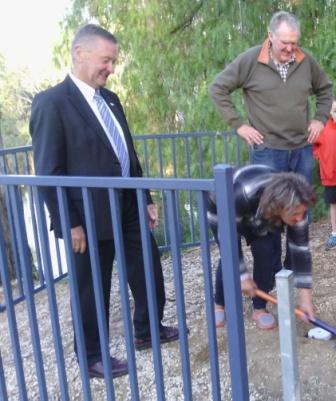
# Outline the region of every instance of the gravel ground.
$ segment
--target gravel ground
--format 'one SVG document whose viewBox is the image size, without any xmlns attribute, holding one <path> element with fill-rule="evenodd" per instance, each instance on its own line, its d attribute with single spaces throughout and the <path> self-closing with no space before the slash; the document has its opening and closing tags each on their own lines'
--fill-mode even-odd
<svg viewBox="0 0 336 401">
<path fill-rule="evenodd" d="M 184 253 L 182 258 L 187 322 L 190 332 L 188 339 L 192 380 L 193 401 L 203 401 L 212 399 L 203 286 L 203 278 L 199 249 L 194 249 Z M 250 401 L 282 401 L 282 390 L 278 330 L 263 332 L 257 329 L 250 319 L 251 307 L 249 300 L 244 298 L 244 317 L 246 337 L 250 394 Z M 298 321 L 297 332 L 302 401 L 336 401 L 336 375 L 335 340 L 323 341 L 307 339 L 306 334 L 310 326 Z M 336 325 L 336 282 L 335 277 L 336 251 L 325 252 L 324 244 L 329 228 L 327 221 L 312 224 L 311 233 L 311 245 L 314 267 L 314 300 L 317 316 L 333 325 Z M 71 401 L 82 401 L 80 377 L 72 345 L 73 338 L 67 281 L 56 284 L 57 297 L 69 388 Z M 50 322 L 46 294 L 40 293 L 35 296 L 49 398 L 56 401 L 60 399 L 55 359 L 52 342 Z M 31 338 L 25 303 L 20 303 L 15 308 L 29 400 L 35 401 L 39 400 L 38 386 L 35 372 Z M 180 356 L 178 342 L 162 345 L 162 354 L 166 400 L 171 401 L 184 400 Z M 2 313 L 0 317 L 1 340 L 0 347 L 4 367 L 9 400 L 19 400 L 19 395 L 7 322 L 6 314 Z M 151 350 L 136 353 L 140 399 L 144 401 L 157 400 Z M 225 328 L 217 332 L 219 355 L 221 389 L 223 401 L 231 401 L 229 369 L 227 354 L 227 334 Z M 119 302 L 112 302 L 111 319 L 111 354 L 121 358 L 126 356 Z M 163 259 L 167 300 L 164 323 L 170 325 L 176 324 L 175 296 L 170 258 Z M 114 380 L 116 399 L 126 401 L 131 399 L 128 375 Z M 93 379 L 91 383 L 92 398 L 96 401 L 106 401 L 104 380 Z M 118 299 L 117 278 L 114 272 L 113 282 L 112 299 Z M 217 249 L 213 247 L 212 252 L 213 264 L 217 262 L 218 254 Z M 246 251 L 247 261 L 251 263 L 250 251 Z M 276 313 L 273 306 L 269 307 Z"/>
</svg>

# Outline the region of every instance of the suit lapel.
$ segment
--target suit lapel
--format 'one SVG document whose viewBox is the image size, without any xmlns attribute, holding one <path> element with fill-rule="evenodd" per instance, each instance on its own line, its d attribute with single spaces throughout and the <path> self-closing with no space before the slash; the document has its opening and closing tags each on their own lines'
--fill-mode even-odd
<svg viewBox="0 0 336 401">
<path fill-rule="evenodd" d="M 66 79 L 68 87 L 68 96 L 69 100 L 77 110 L 78 112 L 92 129 L 93 132 L 100 138 L 113 154 L 116 157 L 110 142 L 102 126 L 84 97 L 76 85 L 72 82 L 71 78 L 67 77 Z"/>
</svg>

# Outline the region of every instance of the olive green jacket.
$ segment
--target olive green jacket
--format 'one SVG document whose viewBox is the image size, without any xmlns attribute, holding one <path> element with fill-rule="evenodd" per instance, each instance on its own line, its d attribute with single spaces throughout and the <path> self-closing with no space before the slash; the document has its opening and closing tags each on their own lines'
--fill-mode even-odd
<svg viewBox="0 0 336 401">
<path fill-rule="evenodd" d="M 243 90 L 244 101 L 247 109 L 249 124 L 259 131 L 264 137 L 264 146 L 276 149 L 295 149 L 306 145 L 308 135 L 307 130 L 310 117 L 308 99 L 312 95 L 316 95 L 316 112 L 313 118 L 320 121 L 324 124 L 328 119 L 332 102 L 332 84 L 320 66 L 310 54 L 298 47 L 295 52 L 295 62 L 289 68 L 286 83 L 284 83 L 273 61 L 269 56 L 269 40 L 266 40 L 263 45 L 254 47 L 241 54 L 222 71 L 215 78 L 210 87 L 210 95 L 221 115 L 235 130 L 245 123 L 235 108 L 230 95 L 235 90 L 239 88 Z"/>
</svg>

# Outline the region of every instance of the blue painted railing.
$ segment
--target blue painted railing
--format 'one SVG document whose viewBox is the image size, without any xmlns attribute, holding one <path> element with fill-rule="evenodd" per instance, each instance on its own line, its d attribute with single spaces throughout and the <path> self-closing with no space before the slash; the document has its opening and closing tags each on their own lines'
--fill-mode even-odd
<svg viewBox="0 0 336 401">
<path fill-rule="evenodd" d="M 219 163 L 225 163 L 231 165 L 241 165 L 248 157 L 246 146 L 233 132 L 195 132 L 191 133 L 134 135 L 134 141 L 143 169 L 144 177 L 171 178 L 208 178 L 213 177 L 213 166 Z M 183 249 L 200 245 L 200 234 L 198 224 L 198 214 L 195 206 L 197 201 L 192 191 L 187 189 L 175 192 L 181 238 L 180 245 Z M 31 255 L 37 279 L 34 286 L 34 293 L 45 289 L 45 279 L 42 267 L 40 244 L 38 240 L 37 222 L 34 207 L 32 188 L 28 186 L 23 192 L 21 202 L 21 207 L 26 210 L 26 224 L 30 224 L 28 233 Z M 0 173 L 6 175 L 18 174 L 25 175 L 34 175 L 33 151 L 31 145 L 22 147 L 10 148 L 0 150 Z M 22 282 L 22 270 L 18 252 L 18 242 L 15 238 L 13 224 L 13 212 L 7 187 L 4 198 L 8 215 L 8 225 L 11 239 L 11 250 L 17 283 L 15 301 L 20 302 L 24 297 Z M 159 226 L 155 231 L 156 240 L 162 252 L 170 250 L 170 244 L 166 197 L 163 191 L 152 189 L 152 196 L 155 203 L 159 205 L 160 222 Z M 62 280 L 67 274 L 61 259 L 64 250 L 57 239 L 53 237 L 49 239 L 52 241 L 52 251 L 56 256 L 57 262 L 54 268 L 54 280 Z M 0 300 L 0 311 L 3 309 Z"/>
<path fill-rule="evenodd" d="M 15 237 L 18 242 L 18 258 L 21 266 L 22 284 L 31 334 L 31 357 L 35 358 L 36 382 L 26 382 L 27 374 L 20 349 L 20 336 L 15 315 L 15 297 L 9 277 L 2 230 L 0 231 L 1 261 L 1 280 L 3 284 L 4 304 L 8 319 L 17 385 L 15 389 L 11 388 L 11 395 L 6 389 L 6 365 L 0 362 L 0 378 L 2 382 L 2 392 L 7 394 L 8 399 L 28 400 L 32 386 L 39 400 L 52 400 L 44 366 L 51 350 L 42 348 L 34 299 L 34 282 L 22 198 L 25 192 L 31 190 L 41 255 L 41 264 L 48 301 L 56 361 L 54 368 L 58 373 L 57 399 L 70 400 L 69 389 L 56 295 L 45 210 L 40 198 L 39 189 L 42 185 L 56 187 L 62 224 L 65 234 L 64 243 L 71 301 L 78 344 L 80 374 L 83 400 L 93 400 L 88 375 L 81 326 L 76 282 L 73 277 L 73 256 L 65 191 L 67 187 L 81 187 L 87 221 L 92 221 L 91 188 L 107 188 L 110 196 L 111 210 L 115 238 L 120 238 L 118 219 L 120 218 L 117 192 L 118 188 L 133 188 L 137 190 L 144 256 L 149 248 L 148 230 L 144 194 L 145 188 L 164 192 L 167 204 L 168 227 L 176 298 L 177 319 L 180 336 L 179 342 L 183 382 L 183 399 L 192 400 L 193 396 L 186 323 L 186 307 L 184 299 L 181 259 L 181 246 L 179 216 L 175 195 L 181 191 L 191 191 L 196 199 L 201 250 L 204 281 L 204 294 L 198 295 L 205 299 L 212 395 L 213 400 L 220 400 L 220 380 L 213 306 L 212 272 L 205 205 L 205 195 L 207 191 L 215 191 L 218 201 L 222 203 L 219 230 L 221 238 L 226 238 L 220 249 L 223 261 L 225 289 L 228 302 L 227 314 L 232 390 L 232 400 L 248 401 L 248 391 L 245 348 L 239 276 L 237 247 L 234 222 L 229 211 L 233 210 L 232 189 L 232 168 L 218 165 L 215 170 L 215 179 L 132 179 L 92 177 L 64 177 L 0 176 L 0 185 L 8 193 L 13 215 L 13 228 Z M 129 300 L 126 277 L 124 253 L 122 241 L 116 241 L 116 260 L 118 268 L 120 298 L 122 306 L 126 348 L 132 400 L 141 400 L 133 340 Z M 154 308 L 150 308 L 151 330 L 156 378 L 155 382 L 160 399 L 165 399 L 161 349 L 159 345 L 158 324 L 154 313 Z M 105 373 L 106 400 L 115 400 L 115 385 L 110 374 Z M 146 262 L 145 267 L 148 299 L 153 302 L 153 280 L 150 266 Z M 109 353 L 109 345 L 106 328 L 101 320 L 99 324 L 100 339 L 104 352 Z M 90 250 L 94 280 L 99 284 L 99 268 L 93 245 Z M 103 306 L 99 286 L 95 286 L 95 297 L 98 310 L 102 315 Z M 95 226 L 87 225 L 92 243 L 96 242 Z"/>
<path fill-rule="evenodd" d="M 117 188 L 135 188 L 137 192 L 143 237 L 143 251 L 146 256 L 148 243 L 143 192 L 145 188 L 150 189 L 161 212 L 161 226 L 156 230 L 156 237 L 162 251 L 171 251 L 178 324 L 181 335 L 180 344 L 184 399 L 192 400 L 192 383 L 186 327 L 181 258 L 182 248 L 199 245 L 201 250 L 204 285 L 204 294 L 199 296 L 205 299 L 211 378 L 212 400 L 221 400 L 216 334 L 214 326 L 212 272 L 209 245 L 211 240 L 207 224 L 204 197 L 206 191 L 215 190 L 219 201 L 226 205 L 219 213 L 223 214 L 220 220 L 231 222 L 219 227 L 222 238 L 227 238 L 220 251 L 223 259 L 225 293 L 228 299 L 227 304 L 228 334 L 233 401 L 248 400 L 246 361 L 240 289 L 237 271 L 236 238 L 232 233 L 235 228 L 230 212 L 233 208 L 231 188 L 231 167 L 217 167 L 214 174 L 213 166 L 222 162 L 231 165 L 242 164 L 247 158 L 247 150 L 233 133 L 188 133 L 138 136 L 133 137 L 144 171 L 144 179 L 47 177 L 34 177 L 34 172 L 31 147 L 25 147 L 0 150 L 0 183 L 8 217 L 9 230 L 16 281 L 10 281 L 7 250 L 1 225 L 0 236 L 1 258 L 0 269 L 3 291 L 0 295 L 0 307 L 7 317 L 17 384 L 14 390 L 7 387 L 8 372 L 7 359 L 3 363 L 0 344 L 0 399 L 28 400 L 31 386 L 41 400 L 51 399 L 45 372 L 44 362 L 49 351 L 42 348 L 33 294 L 43 290 L 47 293 L 58 379 L 57 399 L 71 400 L 71 392 L 69 388 L 55 290 L 56 282 L 67 276 L 68 280 L 78 343 L 80 374 L 82 385 L 82 400 L 92 400 L 83 345 L 77 291 L 72 272 L 73 264 L 70 237 L 66 237 L 61 245 L 48 231 L 47 213 L 41 201 L 38 188 L 42 186 L 56 186 L 65 233 L 69 231 L 65 190 L 69 186 L 82 188 L 87 214 L 91 215 L 90 188 L 97 187 L 108 188 L 112 208 L 111 213 L 113 221 L 118 221 L 118 201 L 116 194 Z M 116 256 L 118 268 L 120 301 L 122 305 L 126 349 L 129 366 L 131 400 L 141 400 L 134 349 L 122 242 L 116 241 Z M 36 371 L 35 382 L 27 384 L 27 376 L 20 349 L 20 337 L 15 314 L 15 305 L 24 300 L 26 304 Z M 162 360 L 159 343 L 156 317 L 150 311 L 154 363 L 158 399 L 165 399 Z M 105 380 L 107 400 L 115 400 L 114 383 L 108 373 Z M 108 352 L 108 340 L 104 324 L 100 323 L 101 347 Z M 146 270 L 148 298 L 152 300 L 151 273 L 147 265 Z M 92 250 L 92 274 L 99 278 L 99 270 Z M 99 289 L 95 288 L 96 302 L 101 305 Z M 92 240 L 96 241 L 95 230 L 92 226 L 90 233 Z M 115 238 L 120 238 L 120 232 L 115 232 Z"/>
</svg>

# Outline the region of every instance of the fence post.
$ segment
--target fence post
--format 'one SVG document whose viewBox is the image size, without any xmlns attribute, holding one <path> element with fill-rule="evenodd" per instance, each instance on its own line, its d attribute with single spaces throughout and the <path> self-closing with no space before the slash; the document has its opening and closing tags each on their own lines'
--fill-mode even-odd
<svg viewBox="0 0 336 401">
<path fill-rule="evenodd" d="M 282 373 L 283 391 L 283 397 L 284 401 L 300 401 L 300 385 L 297 355 L 296 332 L 296 325 L 294 313 L 293 288 L 293 272 L 289 270 L 284 269 L 276 274 L 276 284 L 278 300 L 278 314 L 279 328 L 281 359 Z"/>
<path fill-rule="evenodd" d="M 248 401 L 249 397 L 248 380 L 243 315 L 242 298 L 240 282 L 238 253 L 237 234 L 233 193 L 232 168 L 227 165 L 219 165 L 214 168 L 215 184 L 218 224 L 218 232 L 220 244 L 220 255 L 222 264 L 223 276 L 223 282 L 225 298 L 225 305 L 227 321 L 228 342 L 232 389 L 232 401 Z"/>
</svg>

